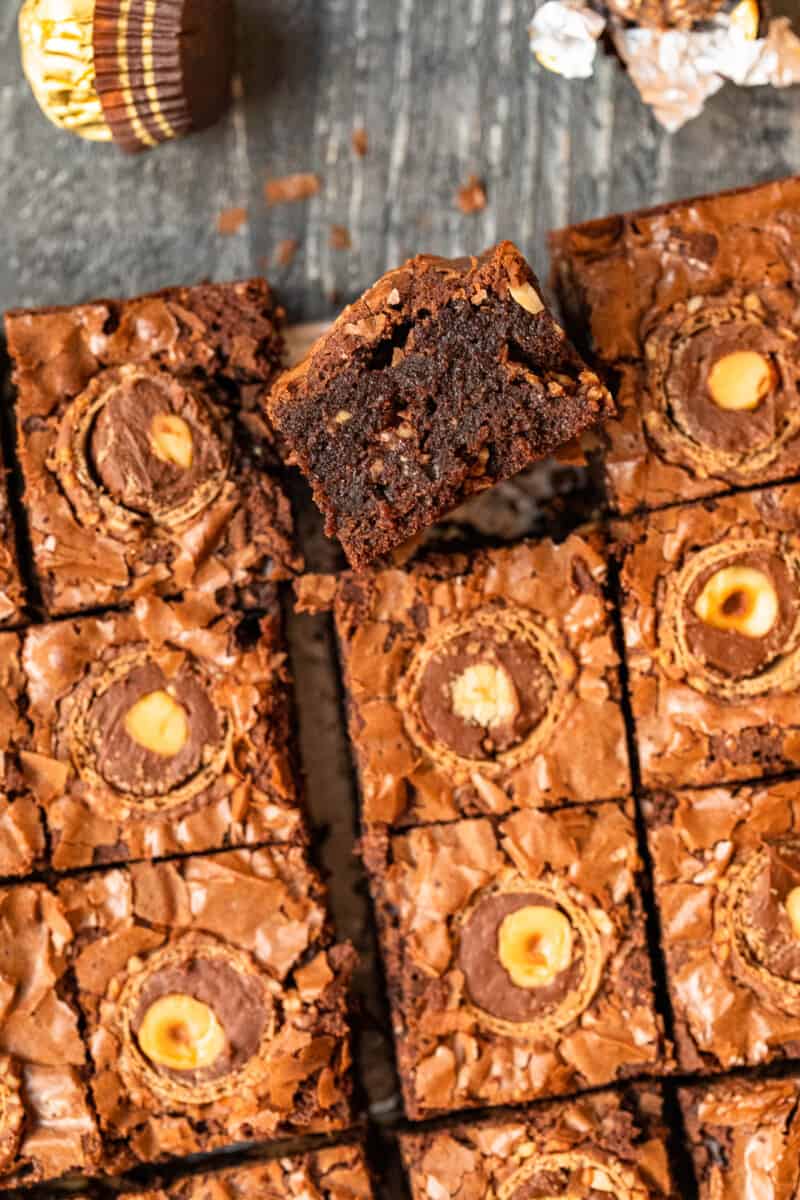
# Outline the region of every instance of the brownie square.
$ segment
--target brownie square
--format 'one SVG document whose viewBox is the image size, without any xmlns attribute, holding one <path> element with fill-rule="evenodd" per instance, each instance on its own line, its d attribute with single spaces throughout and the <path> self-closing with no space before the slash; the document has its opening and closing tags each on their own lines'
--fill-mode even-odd
<svg viewBox="0 0 800 1200">
<path fill-rule="evenodd" d="M 100 1143 L 86 1088 L 86 1053 L 66 976 L 72 933 L 59 900 L 45 886 L 34 884 L 0 890 L 0 1111 L 0 1189 L 51 1179 L 73 1172 L 92 1173 L 100 1159 Z"/>
<path fill-rule="evenodd" d="M 7 339 L 13 361 L 20 458 L 26 483 L 25 501 L 39 582 L 48 612 L 62 613 L 122 602 L 144 593 L 175 594 L 195 589 L 223 603 L 233 596 L 258 605 L 265 580 L 283 577 L 300 564 L 292 545 L 291 509 L 275 478 L 272 435 L 263 415 L 263 394 L 282 362 L 281 314 L 263 280 L 173 289 L 129 301 L 100 301 L 74 307 L 12 312 L 6 318 Z"/>
<path fill-rule="evenodd" d="M 648 509 L 762 483 L 778 482 L 800 472 L 800 407 L 798 403 L 797 311 L 800 300 L 800 177 L 589 222 L 553 234 L 554 278 L 572 335 L 584 334 L 598 366 L 615 378 L 619 416 L 603 430 L 605 473 L 610 500 L 619 512 Z"/>
<path fill-rule="evenodd" d="M 800 1056 L 800 780 L 767 784 L 659 794 L 647 804 L 648 831 L 680 1066 L 686 1071 L 712 1071 Z"/>
<path fill-rule="evenodd" d="M 518 250 L 506 241 L 481 256 L 449 260 L 423 254 L 384 276 L 337 319 L 300 364 L 279 379 L 270 395 L 269 414 L 308 480 L 326 521 L 326 533 L 339 538 L 352 566 L 363 567 L 414 537 L 474 493 L 514 475 L 614 411 L 608 393 L 575 352 L 544 303 L 538 281 Z"/>
<path fill-rule="evenodd" d="M 647 787 L 706 784 L 775 774 L 800 764 L 800 530 L 795 513 L 800 502 L 799 486 L 786 486 L 663 511 L 621 529 L 623 616 L 632 704 L 643 779 Z"/>
<path fill-rule="evenodd" d="M 73 965 L 93 1063 L 92 1092 L 105 1144 L 104 1168 L 118 1170 L 140 1161 L 152 1161 L 241 1142 L 340 1129 L 349 1121 L 349 1051 L 346 990 L 354 955 L 348 946 L 331 946 L 321 883 L 298 847 L 280 847 L 134 866 L 61 883 L 60 893 L 75 936 Z"/>
<path fill-rule="evenodd" d="M 292 1196 L 300 1200 L 372 1200 L 373 1196 L 369 1171 L 362 1148 L 356 1145 L 327 1147 L 304 1155 L 284 1156 L 278 1159 L 185 1177 L 153 1190 L 123 1193 L 120 1200 L 286 1200 Z"/>
<path fill-rule="evenodd" d="M 618 1092 L 602 1091 L 565 1102 L 544 1104 L 478 1121 L 402 1136 L 401 1143 L 413 1200 L 481 1200 L 485 1197 L 520 1200 L 536 1197 L 613 1197 L 617 1200 L 677 1200 L 678 1192 L 673 1190 L 666 1147 L 667 1131 L 662 1120 L 661 1093 L 653 1086 L 629 1086 Z"/>
<path fill-rule="evenodd" d="M 370 833 L 363 843 L 376 907 L 392 1012 L 399 1070 L 407 1116 L 417 1119 L 456 1108 L 522 1102 L 603 1085 L 635 1074 L 661 1072 L 671 1062 L 655 1006 L 637 874 L 639 863 L 630 807 L 610 803 L 593 807 L 517 813 L 501 821 L 478 819 L 416 829 L 404 834 Z"/>
<path fill-rule="evenodd" d="M 50 835 L 52 866 L 63 869 L 125 860 L 305 838 L 305 818 L 292 750 L 288 680 L 277 599 L 273 596 L 272 611 L 264 616 L 218 615 L 199 599 L 171 605 L 156 597 L 142 598 L 133 611 L 57 622 L 29 630 L 23 652 L 35 753 L 28 781 L 44 812 Z"/>
<path fill-rule="evenodd" d="M 604 589 L 606 568 L 597 536 L 574 534 L 559 546 L 549 541 L 522 543 L 512 548 L 433 560 L 405 571 L 393 570 L 345 576 L 335 588 L 335 612 L 349 706 L 349 727 L 359 773 L 365 822 L 401 826 L 479 814 L 555 805 L 564 800 L 584 802 L 626 795 L 630 786 L 625 733 L 619 698 L 618 662 Z M 331 580 L 306 578 L 298 589 L 303 608 L 331 604 Z"/>
<path fill-rule="evenodd" d="M 731 1078 L 708 1085 L 681 1089 L 680 1098 L 698 1183 L 698 1200 L 748 1200 L 763 1196 L 765 1200 L 795 1196 L 798 1182 L 798 1103 L 800 1099 L 800 1075 L 795 1073 L 778 1079 Z"/>
<path fill-rule="evenodd" d="M 5 470 L 2 452 L 0 447 L 0 627 L 18 623 L 22 618 L 25 599 L 17 554 L 14 528 L 8 502 Z"/>
<path fill-rule="evenodd" d="M 37 761 L 24 750 L 30 743 L 31 732 L 27 714 L 22 665 L 22 643 L 20 637 L 12 633 L 0 633 L 0 877 L 21 876 L 44 864 L 45 838 L 38 806 L 26 777 Z"/>
</svg>

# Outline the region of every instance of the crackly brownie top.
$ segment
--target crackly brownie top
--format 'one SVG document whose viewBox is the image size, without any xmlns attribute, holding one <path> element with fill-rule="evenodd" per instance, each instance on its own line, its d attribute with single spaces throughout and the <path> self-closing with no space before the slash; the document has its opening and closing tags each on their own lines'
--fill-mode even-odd
<svg viewBox="0 0 800 1200">
<path fill-rule="evenodd" d="M 373 1194 L 363 1151 L 357 1145 L 326 1148 L 303 1156 L 283 1157 L 271 1161 L 178 1180 L 165 1188 L 141 1193 L 123 1193 L 121 1200 L 236 1200 L 371 1200 Z"/>
<path fill-rule="evenodd" d="M 658 796 L 648 817 L 662 927 L 677 1015 L 686 1028 L 685 1054 L 707 1054 L 727 1066 L 762 1060 L 785 1043 L 800 1039 L 800 787 L 796 781 L 755 787 L 719 788 Z"/>
<path fill-rule="evenodd" d="M 659 1092 L 654 1089 L 629 1088 L 620 1093 L 600 1092 L 567 1103 L 539 1105 L 535 1110 L 457 1125 L 445 1131 L 405 1135 L 401 1140 L 415 1200 L 482 1200 L 489 1196 L 504 1200 L 604 1200 L 659 1200 L 672 1194 Z"/>
<path fill-rule="evenodd" d="M 0 627 L 19 620 L 24 599 L 15 542 L 15 535 L 11 515 L 9 510 L 5 470 L 1 447 L 0 449 Z"/>
<path fill-rule="evenodd" d="M 352 705 L 351 732 L 358 753 L 366 820 L 400 822 L 424 812 L 426 819 L 442 819 L 468 807 L 498 812 L 510 807 L 509 792 L 521 805 L 535 803 L 537 797 L 601 799 L 627 791 L 624 733 L 616 698 L 616 663 L 603 588 L 607 572 L 598 539 L 589 531 L 561 543 L 524 543 L 510 549 L 430 561 L 409 571 L 394 570 L 348 575 L 332 586 L 338 633 L 343 646 L 347 685 Z M 301 607 L 330 604 L 330 583 L 312 578 L 298 586 Z M 588 757 L 573 754 L 582 728 L 593 749 Z"/>
<path fill-rule="evenodd" d="M 743 1200 L 750 1197 L 768 1200 L 792 1200 L 800 1187 L 800 1121 L 797 1114 L 800 1097 L 800 1076 L 791 1075 L 784 1078 L 771 1080 L 731 1079 L 710 1085 L 681 1089 L 681 1102 L 699 1181 L 700 1200 Z"/>
</svg>

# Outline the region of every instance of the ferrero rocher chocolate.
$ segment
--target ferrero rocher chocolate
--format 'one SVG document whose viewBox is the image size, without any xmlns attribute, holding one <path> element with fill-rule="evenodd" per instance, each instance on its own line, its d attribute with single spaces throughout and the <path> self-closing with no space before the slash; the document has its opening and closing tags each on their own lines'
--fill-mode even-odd
<svg viewBox="0 0 800 1200">
<path fill-rule="evenodd" d="M 57 125 L 90 140 L 113 141 L 127 151 L 143 150 L 214 123 L 229 101 L 233 54 L 233 0 L 25 0 L 18 17 L 23 68 L 36 98 L 45 115 Z"/>
</svg>

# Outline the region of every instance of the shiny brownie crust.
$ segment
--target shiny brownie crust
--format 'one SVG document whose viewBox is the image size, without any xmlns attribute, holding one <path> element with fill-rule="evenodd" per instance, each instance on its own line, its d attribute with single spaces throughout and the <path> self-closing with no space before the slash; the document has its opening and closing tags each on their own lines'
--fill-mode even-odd
<svg viewBox="0 0 800 1200">
<path fill-rule="evenodd" d="M 0 877 L 22 876 L 45 864 L 45 836 L 39 808 L 26 771 L 27 753 L 31 747 L 31 728 L 25 697 L 25 684 L 22 661 L 22 638 L 15 633 L 0 633 Z"/>
<path fill-rule="evenodd" d="M 455 1124 L 444 1130 L 402 1135 L 401 1142 L 413 1200 L 457 1200 L 498 1196 L 508 1200 L 527 1200 L 528 1196 L 564 1194 L 587 1195 L 612 1195 L 618 1200 L 677 1200 L 678 1192 L 673 1189 L 667 1153 L 667 1131 L 663 1123 L 661 1095 L 656 1086 L 628 1086 L 616 1092 L 602 1091 L 568 1101 L 546 1104 L 469 1123 Z"/>
<path fill-rule="evenodd" d="M 449 260 L 423 255 L 388 273 L 340 316 L 302 363 L 279 379 L 270 395 L 269 414 L 310 483 L 326 522 L 326 533 L 339 538 L 351 564 L 360 569 L 416 536 L 470 495 L 511 476 L 611 413 L 610 396 L 577 356 L 540 297 L 540 285 L 518 250 L 506 241 L 480 257 Z"/>
<path fill-rule="evenodd" d="M 349 729 L 360 780 L 364 823 L 399 827 L 459 817 L 612 798 L 628 794 L 630 784 L 618 670 L 608 603 L 605 597 L 606 569 L 601 541 L 591 532 L 569 536 L 560 546 L 548 541 L 523 543 L 513 548 L 434 560 L 411 568 L 329 578 L 307 577 L 298 587 L 301 607 L 312 609 L 333 605 L 348 697 Z M 591 756 L 574 754 L 575 744 L 592 744 Z"/>
<path fill-rule="evenodd" d="M 476 819 L 416 829 L 404 834 L 369 833 L 364 842 L 389 990 L 399 1071 L 407 1116 L 417 1119 L 460 1108 L 523 1102 L 603 1085 L 634 1075 L 668 1070 L 671 1059 L 655 1004 L 637 876 L 639 864 L 631 812 L 614 803 L 592 807 L 517 813 L 503 820 Z M 513 979 L 501 952 L 501 932 L 507 917 L 524 909 L 569 926 L 571 947 L 541 986 L 529 988 Z"/>
<path fill-rule="evenodd" d="M 263 415 L 264 392 L 281 366 L 283 315 L 263 280 L 173 289 L 127 301 L 101 301 L 73 307 L 9 312 L 5 321 L 16 392 L 19 456 L 25 480 L 25 503 L 39 584 L 47 611 L 59 614 L 123 602 L 147 592 L 172 595 L 195 589 L 223 604 L 234 598 L 258 605 L 265 582 L 282 577 L 301 564 L 293 547 L 290 507 L 276 480 L 272 435 Z"/>
<path fill-rule="evenodd" d="M 349 1049 L 346 989 L 354 958 L 351 948 L 331 944 L 324 904 L 324 889 L 299 848 L 274 848 L 140 865 L 62 882 L 58 891 L 74 936 L 71 958 L 92 1059 L 92 1094 L 104 1140 L 104 1169 L 115 1172 L 137 1164 L 243 1142 L 338 1130 L 349 1124 Z M 139 1040 L 144 1019 L 159 998 L 176 994 L 211 1005 L 226 1034 L 225 1052 L 204 1069 L 175 1071 L 143 1054 Z"/>
<path fill-rule="evenodd" d="M 6 471 L 3 460 L 2 449 L 0 449 L 0 628 L 17 623 L 22 619 L 25 600 L 25 595 L 18 561 L 14 527 L 8 501 Z"/>
<path fill-rule="evenodd" d="M 628 513 L 788 478 L 800 471 L 797 353 L 800 259 L 796 251 L 800 222 L 800 177 L 593 221 L 551 234 L 553 277 L 570 330 L 588 335 L 590 356 L 615 380 L 619 416 L 607 424 L 601 438 L 609 498 L 617 511 Z M 764 355 L 772 381 L 767 394 L 753 411 L 723 411 L 708 399 L 709 372 L 717 359 L 738 349 Z"/>
<path fill-rule="evenodd" d="M 800 487 L 786 486 L 669 509 L 619 527 L 623 620 L 631 696 L 643 782 L 648 788 L 699 785 L 780 773 L 800 763 L 800 722 L 797 699 L 800 683 L 800 529 L 796 517 Z M 701 596 L 711 579 L 724 580 L 723 571 L 749 572 L 776 611 L 765 635 L 753 636 L 734 628 L 717 628 L 696 613 Z M 724 622 L 726 613 L 713 618 Z"/>
</svg>

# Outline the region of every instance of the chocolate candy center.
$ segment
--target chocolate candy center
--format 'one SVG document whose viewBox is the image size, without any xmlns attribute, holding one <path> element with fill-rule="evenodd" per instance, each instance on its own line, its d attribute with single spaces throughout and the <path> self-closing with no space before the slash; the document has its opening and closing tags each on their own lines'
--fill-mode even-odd
<svg viewBox="0 0 800 1200">
<path fill-rule="evenodd" d="M 160 665 L 145 663 L 134 667 L 95 698 L 90 707 L 87 724 L 89 740 L 98 774 L 111 786 L 125 793 L 144 796 L 165 795 L 190 780 L 218 749 L 223 735 L 217 712 L 202 684 L 187 665 L 173 678 L 168 679 Z"/>
</svg>

